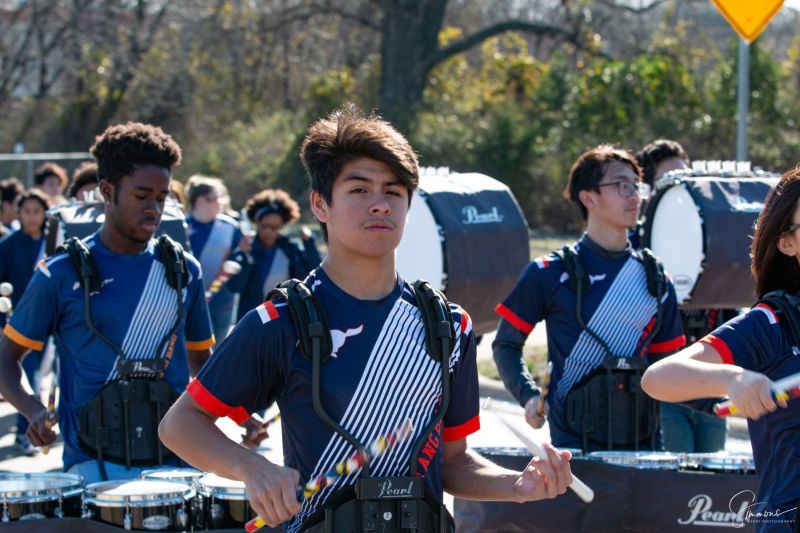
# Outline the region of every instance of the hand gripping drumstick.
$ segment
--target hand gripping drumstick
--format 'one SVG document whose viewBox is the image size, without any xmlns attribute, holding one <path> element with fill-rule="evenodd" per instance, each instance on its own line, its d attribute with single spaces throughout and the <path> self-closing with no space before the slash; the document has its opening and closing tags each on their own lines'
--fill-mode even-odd
<svg viewBox="0 0 800 533">
<path fill-rule="evenodd" d="M 553 368 L 553 362 L 549 361 L 547 365 L 542 389 L 537 407 L 536 413 L 538 417 L 542 417 L 544 409 L 544 403 L 547 397 L 549 390 L 550 381 Z"/>
<path fill-rule="evenodd" d="M 800 397 L 800 372 L 778 380 L 774 382 L 772 396 L 774 401 L 783 400 L 787 400 Z M 714 411 L 718 416 L 723 417 L 731 415 L 736 415 L 740 413 L 739 409 L 729 401 L 725 401 L 714 406 Z"/>
<path fill-rule="evenodd" d="M 281 416 L 280 412 L 269 419 L 261 422 L 261 423 L 257 432 L 257 435 L 264 434 L 266 433 L 269 426 L 270 426 L 279 420 Z M 248 436 L 246 434 L 242 436 L 243 440 Z"/>
<path fill-rule="evenodd" d="M 494 411 L 500 420 L 525 446 L 531 454 L 542 459 L 547 460 L 548 456 L 547 451 L 540 445 L 534 441 L 506 420 L 501 413 Z M 573 481 L 569 486 L 578 497 L 586 503 L 590 503 L 594 497 L 594 491 L 577 477 L 573 474 Z M 490 402 L 487 400 L 484 405 L 485 410 Z"/>
<path fill-rule="evenodd" d="M 235 261 L 230 260 L 226 260 L 223 264 L 220 272 L 212 282 L 207 292 L 206 290 L 206 298 L 208 302 L 222 287 L 231 277 L 237 275 L 241 270 L 241 265 Z"/>
<path fill-rule="evenodd" d="M 52 375 L 52 379 L 49 392 L 47 410 L 47 417 L 45 423 L 46 429 L 51 429 L 55 412 L 55 398 L 57 379 L 55 375 Z M 49 445 L 44 445 L 42 448 L 42 453 L 46 456 L 49 452 Z"/>
<path fill-rule="evenodd" d="M 395 445 L 408 439 L 413 435 L 414 427 L 410 419 L 406 419 L 398 429 L 384 436 L 380 436 L 368 447 L 368 451 L 363 455 L 356 450 L 346 459 L 340 462 L 326 473 L 308 481 L 304 487 L 297 487 L 297 500 L 302 501 L 310 498 L 325 487 L 335 482 L 341 478 L 361 468 L 395 446 Z M 262 517 L 258 516 L 245 524 L 246 533 L 253 533 L 267 524 Z"/>
</svg>

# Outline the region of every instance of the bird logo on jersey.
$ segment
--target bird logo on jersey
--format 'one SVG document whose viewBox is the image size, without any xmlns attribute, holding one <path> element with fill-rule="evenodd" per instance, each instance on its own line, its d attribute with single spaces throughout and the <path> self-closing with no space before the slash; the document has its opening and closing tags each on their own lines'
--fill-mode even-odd
<svg viewBox="0 0 800 533">
<path fill-rule="evenodd" d="M 355 328 L 351 328 L 346 331 L 336 330 L 330 330 L 333 347 L 331 355 L 333 357 L 337 357 L 339 349 L 343 347 L 348 337 L 359 335 L 363 330 L 363 324 Z"/>
</svg>

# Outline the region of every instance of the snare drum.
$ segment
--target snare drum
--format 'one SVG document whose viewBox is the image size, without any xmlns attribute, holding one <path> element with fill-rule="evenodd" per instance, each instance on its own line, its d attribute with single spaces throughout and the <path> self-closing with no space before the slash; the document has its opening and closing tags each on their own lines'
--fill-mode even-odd
<svg viewBox="0 0 800 533">
<path fill-rule="evenodd" d="M 129 529 L 142 530 L 185 531 L 190 527 L 191 503 L 195 496 L 195 490 L 184 484 L 171 481 L 148 480 L 138 480 L 108 481 L 90 484 L 86 487 L 84 497 L 84 518 L 90 518 Z"/>
<path fill-rule="evenodd" d="M 191 468 L 161 468 L 141 471 L 140 478 L 145 479 L 168 481 L 172 481 L 185 484 L 194 487 L 196 481 L 205 474 L 204 472 Z"/>
<path fill-rule="evenodd" d="M 595 460 L 608 464 L 639 469 L 656 470 L 678 470 L 680 466 L 680 458 L 673 454 L 662 452 L 640 451 L 600 451 L 588 453 L 588 459 Z"/>
<path fill-rule="evenodd" d="M 642 242 L 660 257 L 674 284 L 678 303 L 684 308 L 707 309 L 715 308 L 730 309 L 750 306 L 754 298 L 754 282 L 750 272 L 750 245 L 755 223 L 770 189 L 778 183 L 780 177 L 720 177 L 706 176 L 669 178 L 656 184 L 657 192 L 646 208 Z"/>
<path fill-rule="evenodd" d="M 481 456 L 505 456 L 526 457 L 530 458 L 534 455 L 526 448 L 522 447 L 480 447 L 473 450 Z M 577 448 L 557 448 L 561 451 L 570 451 L 572 455 L 572 458 L 579 458 L 583 456 L 582 450 Z"/>
<path fill-rule="evenodd" d="M 195 524 L 198 529 L 226 529 L 243 528 L 245 523 L 256 517 L 257 513 L 253 510 L 248 501 L 245 486 L 243 482 L 223 478 L 214 474 L 205 474 L 197 480 L 196 485 L 199 503 L 196 507 Z"/>
<path fill-rule="evenodd" d="M 469 312 L 477 336 L 496 330 L 498 318 L 493 309 L 513 288 L 521 272 L 530 260 L 527 222 L 514 196 L 506 185 L 490 177 L 475 173 L 463 174 L 449 173 L 442 175 L 424 174 L 420 176 L 418 192 L 413 197 L 402 239 L 397 249 L 397 270 L 403 278 L 409 281 L 423 279 L 446 294 L 449 300 L 457 302 Z"/>
<path fill-rule="evenodd" d="M 24 520 L 81 516 L 81 497 L 84 485 L 82 478 L 78 475 L 66 473 L 1 473 L 0 478 L 0 502 L 2 502 L 2 522 L 8 522 L 12 520 Z"/>
<path fill-rule="evenodd" d="M 716 453 L 687 453 L 685 463 L 687 469 L 694 470 L 722 473 L 755 473 L 755 468 L 752 454 L 746 453 L 737 453 L 720 452 Z"/>
</svg>

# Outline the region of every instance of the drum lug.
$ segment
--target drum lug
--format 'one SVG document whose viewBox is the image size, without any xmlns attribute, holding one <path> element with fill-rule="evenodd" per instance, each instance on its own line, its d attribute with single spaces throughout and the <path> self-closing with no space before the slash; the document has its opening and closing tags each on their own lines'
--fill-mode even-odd
<svg viewBox="0 0 800 533">
<path fill-rule="evenodd" d="M 86 504 L 86 501 L 82 501 L 81 512 L 81 518 L 87 520 L 92 519 L 93 515 L 92 509 L 91 511 Z"/>
<path fill-rule="evenodd" d="M 58 505 L 54 511 L 54 516 L 57 518 L 63 518 L 64 514 L 62 509 L 63 503 L 63 495 L 59 495 Z"/>
<path fill-rule="evenodd" d="M 2 523 L 6 523 L 10 521 L 10 519 L 8 511 L 8 507 L 7 502 L 4 501 L 3 504 L 2 520 L 1 518 Z"/>
<path fill-rule="evenodd" d="M 125 530 L 131 530 L 132 528 L 132 515 L 129 508 L 127 508 L 123 520 L 123 526 Z"/>
<path fill-rule="evenodd" d="M 179 508 L 176 513 L 176 521 L 179 528 L 185 529 L 188 524 L 188 516 L 186 512 L 183 508 Z"/>
</svg>

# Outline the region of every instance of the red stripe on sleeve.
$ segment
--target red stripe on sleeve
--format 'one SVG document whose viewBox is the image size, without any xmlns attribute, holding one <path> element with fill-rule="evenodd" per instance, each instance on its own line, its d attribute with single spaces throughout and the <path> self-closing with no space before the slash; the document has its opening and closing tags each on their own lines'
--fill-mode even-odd
<svg viewBox="0 0 800 533">
<path fill-rule="evenodd" d="M 268 315 L 271 320 L 278 318 L 279 314 L 275 306 L 271 301 L 267 301 L 264 305 L 265 310 L 267 311 Z"/>
<path fill-rule="evenodd" d="M 496 313 L 506 320 L 515 327 L 525 334 L 530 334 L 534 327 L 535 326 L 522 319 L 501 303 L 495 309 Z"/>
<path fill-rule="evenodd" d="M 456 441 L 464 438 L 473 433 L 477 432 L 480 428 L 480 417 L 478 415 L 463 424 L 456 426 L 444 428 L 442 437 L 446 441 Z"/>
<path fill-rule="evenodd" d="M 735 364 L 733 356 L 731 351 L 727 344 L 722 339 L 710 334 L 698 341 L 707 344 L 714 348 L 719 354 L 725 364 Z"/>
<path fill-rule="evenodd" d="M 186 390 L 189 395 L 202 407 L 212 414 L 218 417 L 228 417 L 238 424 L 241 424 L 251 416 L 242 406 L 234 407 L 228 405 L 217 398 L 203 386 L 201 382 L 196 378 L 191 380 Z"/>
<path fill-rule="evenodd" d="M 460 330 L 462 334 L 463 333 L 467 330 L 468 323 L 469 321 L 469 317 L 466 311 L 462 307 L 461 312 Z"/>
<path fill-rule="evenodd" d="M 685 346 L 686 342 L 685 336 L 682 335 L 673 339 L 656 343 L 655 342 L 650 345 L 649 353 L 654 354 L 660 354 L 673 352 Z"/>
</svg>

